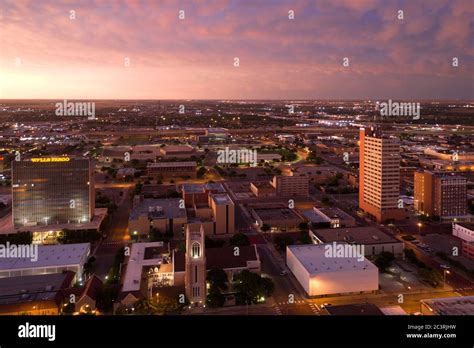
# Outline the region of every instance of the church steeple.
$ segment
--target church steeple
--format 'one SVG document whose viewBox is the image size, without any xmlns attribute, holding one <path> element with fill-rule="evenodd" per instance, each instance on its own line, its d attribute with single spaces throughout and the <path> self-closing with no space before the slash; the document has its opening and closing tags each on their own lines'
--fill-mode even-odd
<svg viewBox="0 0 474 348">
<path fill-rule="evenodd" d="M 188 224 L 186 231 L 186 253 L 185 276 L 185 285 L 186 295 L 191 305 L 200 306 L 205 304 L 206 296 L 206 269 L 205 246 L 205 234 L 202 224 L 199 230 L 192 230 Z"/>
</svg>

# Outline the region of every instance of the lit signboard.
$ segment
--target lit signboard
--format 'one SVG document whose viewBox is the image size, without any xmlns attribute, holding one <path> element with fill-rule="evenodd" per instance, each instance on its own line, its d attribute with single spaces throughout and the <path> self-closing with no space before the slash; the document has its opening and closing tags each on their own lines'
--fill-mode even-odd
<svg viewBox="0 0 474 348">
<path fill-rule="evenodd" d="M 60 162 L 69 162 L 71 158 L 67 157 L 50 157 L 48 158 L 33 158 L 32 157 L 31 162 L 38 163 L 43 163 Z"/>
</svg>

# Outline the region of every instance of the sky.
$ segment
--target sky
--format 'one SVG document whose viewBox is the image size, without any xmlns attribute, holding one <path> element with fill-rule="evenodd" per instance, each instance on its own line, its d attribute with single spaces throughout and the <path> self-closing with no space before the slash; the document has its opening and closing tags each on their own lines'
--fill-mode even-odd
<svg viewBox="0 0 474 348">
<path fill-rule="evenodd" d="M 131 0 L 127 1 L 111 0 L 54 1 L 0 0 L 0 99 L 382 99 L 474 99 L 474 0 L 469 0 L 237 0 Z M 453 67 L 453 58 L 457 58 L 458 66 Z"/>
</svg>

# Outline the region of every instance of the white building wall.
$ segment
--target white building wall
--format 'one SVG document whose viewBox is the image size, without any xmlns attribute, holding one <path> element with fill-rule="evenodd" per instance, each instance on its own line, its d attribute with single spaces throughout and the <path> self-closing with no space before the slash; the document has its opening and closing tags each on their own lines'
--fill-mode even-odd
<svg viewBox="0 0 474 348">
<path fill-rule="evenodd" d="M 462 226 L 455 223 L 454 222 L 452 233 L 453 231 L 453 235 L 467 242 L 474 242 L 474 231 L 465 227 Z"/>
<path fill-rule="evenodd" d="M 288 247 L 286 250 L 286 261 L 287 265 L 293 274 L 308 294 L 310 293 L 309 284 L 309 274 L 302 264 L 300 262 L 294 255 L 290 250 Z"/>
<path fill-rule="evenodd" d="M 329 272 L 327 273 L 321 273 L 315 276 L 312 276 L 309 285 L 310 289 L 309 296 L 316 296 L 332 294 L 338 294 L 354 292 L 365 292 L 378 290 L 378 269 L 375 267 L 364 270 L 344 271 Z"/>
</svg>

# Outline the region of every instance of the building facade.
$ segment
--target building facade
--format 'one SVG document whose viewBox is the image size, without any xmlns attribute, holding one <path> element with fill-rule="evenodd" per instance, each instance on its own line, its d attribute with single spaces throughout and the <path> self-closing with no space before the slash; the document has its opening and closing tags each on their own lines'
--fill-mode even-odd
<svg viewBox="0 0 474 348">
<path fill-rule="evenodd" d="M 446 173 L 426 171 L 417 171 L 414 175 L 414 203 L 416 211 L 427 216 L 433 216 L 443 218 L 453 218 L 462 217 L 467 214 L 467 181 L 465 177 L 458 175 L 453 175 Z"/>
<path fill-rule="evenodd" d="M 175 178 L 182 177 L 196 178 L 197 174 L 196 173 L 197 166 L 196 162 L 191 161 L 187 162 L 165 162 L 147 163 L 147 176 L 157 180 L 166 179 L 171 179 Z"/>
<path fill-rule="evenodd" d="M 398 140 L 384 137 L 377 131 L 372 128 L 368 131 L 361 127 L 360 134 L 359 200 L 359 208 L 363 211 L 370 217 L 377 221 L 381 222 L 389 220 L 396 220 L 404 218 L 405 214 L 404 210 L 399 208 L 400 182 L 400 148 Z"/>
<path fill-rule="evenodd" d="M 25 160 L 12 162 L 12 197 L 13 223 L 15 227 L 59 224 L 80 223 L 91 221 L 94 215 L 95 201 L 95 192 L 93 180 L 93 168 L 90 160 L 86 158 L 56 157 L 47 158 L 33 158 Z"/>
<path fill-rule="evenodd" d="M 277 195 L 282 197 L 305 196 L 309 196 L 309 179 L 307 175 L 303 174 L 297 174 L 289 176 L 282 175 L 274 176 L 271 184 L 275 189 Z"/>
<path fill-rule="evenodd" d="M 189 226 L 186 231 L 186 243 L 185 266 L 185 286 L 186 296 L 190 303 L 197 306 L 205 304 L 206 296 L 206 267 L 205 244 L 205 234 L 203 228 L 196 230 L 192 230 Z"/>
</svg>

